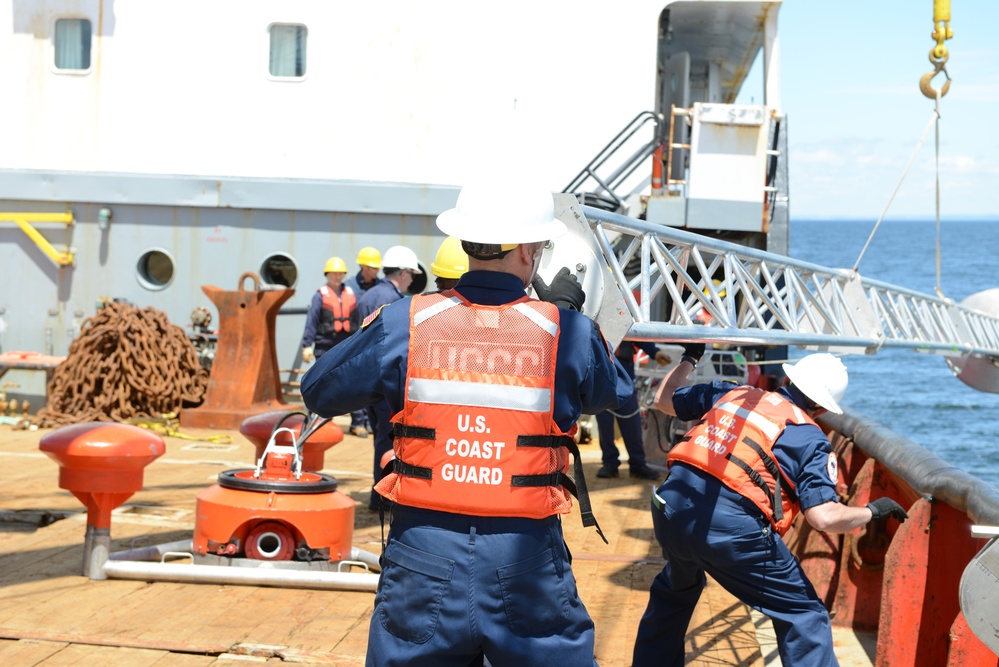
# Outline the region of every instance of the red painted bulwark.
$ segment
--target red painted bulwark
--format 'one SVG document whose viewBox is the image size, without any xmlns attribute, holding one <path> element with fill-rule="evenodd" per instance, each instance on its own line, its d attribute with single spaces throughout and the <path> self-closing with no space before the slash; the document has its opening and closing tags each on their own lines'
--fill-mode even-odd
<svg viewBox="0 0 999 667">
<path fill-rule="evenodd" d="M 959 614 L 959 587 L 961 575 L 979 547 L 970 534 L 970 521 L 966 515 L 945 504 L 921 499 L 909 511 L 909 519 L 897 532 L 890 548 L 886 565 L 876 667 L 921 667 L 925 665 L 948 665 L 951 646 L 951 630 Z M 958 650 L 969 650 L 970 640 L 961 637 Z M 996 664 L 994 660 L 986 663 L 976 662 L 954 663 L 971 665 Z"/>
<path fill-rule="evenodd" d="M 970 629 L 963 614 L 959 614 L 950 632 L 950 648 L 946 667 L 996 667 L 999 663 L 999 659 Z"/>
</svg>

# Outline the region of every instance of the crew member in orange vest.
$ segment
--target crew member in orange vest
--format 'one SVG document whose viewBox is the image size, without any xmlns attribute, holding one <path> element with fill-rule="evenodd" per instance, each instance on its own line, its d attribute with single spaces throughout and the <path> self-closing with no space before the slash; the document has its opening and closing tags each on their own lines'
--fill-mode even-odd
<svg viewBox="0 0 999 667">
<path fill-rule="evenodd" d="M 343 259 L 335 256 L 328 259 L 324 267 L 326 283 L 314 294 L 306 316 L 306 322 L 302 340 L 302 362 L 309 363 L 319 358 L 332 347 L 345 340 L 357 329 L 355 310 L 357 300 L 355 292 L 351 287 L 344 284 L 347 268 Z M 366 415 L 364 410 L 351 412 L 350 434 L 367 438 L 368 432 L 365 425 Z"/>
<path fill-rule="evenodd" d="M 840 404 L 848 383 L 847 369 L 838 358 L 826 353 L 812 354 L 783 367 L 791 383 L 773 392 L 721 382 L 684 386 L 705 349 L 703 344 L 688 343 L 679 365 L 664 380 L 655 399 L 657 408 L 684 421 L 698 420 L 694 427 L 669 451 L 667 480 L 653 492 L 653 525 L 667 564 L 651 585 L 649 603 L 639 626 L 633 657 L 634 667 L 683 666 L 685 632 L 705 582 L 705 572 L 743 602 L 772 618 L 782 665 L 837 665 L 828 613 L 782 537 L 799 511 L 815 530 L 840 534 L 874 521 L 907 519 L 905 509 L 886 496 L 859 508 L 840 504 L 836 491 L 838 461 L 825 434 L 813 421 L 826 411 L 842 414 Z"/>
<path fill-rule="evenodd" d="M 571 510 L 571 493 L 577 492 L 584 523 L 593 523 L 573 437 L 579 415 L 617 407 L 631 395 L 633 385 L 594 322 L 579 312 L 586 294 L 566 267 L 548 283 L 533 280 L 548 242 L 567 230 L 554 216 L 553 194 L 530 184 L 490 181 L 463 187 L 455 206 L 436 219 L 441 232 L 460 238 L 470 266 L 453 289 L 401 299 L 372 314 L 358 334 L 323 357 L 303 378 L 302 391 L 306 405 L 320 416 L 335 414 L 384 399 L 392 410 L 395 459 L 392 472 L 379 481 L 377 491 L 392 501 L 392 519 L 369 630 L 367 665 L 480 665 L 483 657 L 494 665 L 594 665 L 594 626 L 578 595 L 559 518 Z M 516 192 L 516 206 L 497 205 L 495 192 Z M 524 289 L 532 284 L 541 300 L 530 298 Z"/>
</svg>

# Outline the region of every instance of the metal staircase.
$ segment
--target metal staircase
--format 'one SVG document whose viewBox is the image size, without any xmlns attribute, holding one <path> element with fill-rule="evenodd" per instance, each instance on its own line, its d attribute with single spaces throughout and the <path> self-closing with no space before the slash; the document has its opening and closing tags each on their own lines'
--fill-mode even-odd
<svg viewBox="0 0 999 667">
<path fill-rule="evenodd" d="M 999 318 L 945 299 L 862 277 L 852 270 L 829 268 L 672 228 L 656 225 L 589 206 L 582 206 L 576 223 L 585 222 L 619 289 L 625 309 L 602 309 L 597 322 L 621 329 L 621 317 L 634 319 L 624 338 L 651 341 L 689 340 L 746 345 L 792 345 L 843 352 L 873 352 L 882 348 L 905 348 L 951 356 L 980 355 L 995 363 L 999 356 Z M 632 278 L 626 278 L 624 267 L 637 260 L 641 270 Z M 697 323 L 695 317 L 702 308 L 712 316 L 708 325 Z"/>
<path fill-rule="evenodd" d="M 665 127 L 664 120 L 652 111 L 645 111 L 640 113 L 625 126 L 583 169 L 561 192 L 576 194 L 584 204 L 591 205 L 602 209 L 623 212 L 627 209 L 626 197 L 649 185 L 649 179 L 634 183 L 629 180 L 638 168 L 662 144 Z M 620 164 L 616 159 L 618 153 L 630 151 Z M 647 129 L 651 125 L 653 137 L 647 140 Z"/>
</svg>

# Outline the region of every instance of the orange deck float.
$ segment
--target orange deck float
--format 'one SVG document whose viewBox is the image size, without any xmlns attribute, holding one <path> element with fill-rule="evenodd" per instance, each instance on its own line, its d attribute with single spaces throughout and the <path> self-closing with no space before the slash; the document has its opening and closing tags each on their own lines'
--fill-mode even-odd
<svg viewBox="0 0 999 667">
<path fill-rule="evenodd" d="M 243 421 L 238 431 L 254 444 L 258 461 L 262 457 L 271 435 L 278 426 L 285 426 L 298 431 L 301 448 L 302 471 L 318 472 L 323 468 L 325 451 L 342 442 L 344 435 L 340 426 L 331 421 L 327 421 L 310 433 L 304 441 L 301 437 L 309 427 L 304 412 L 273 411 L 250 417 Z M 278 435 L 277 445 L 287 445 L 293 441 L 288 433 L 283 432 Z"/>
<path fill-rule="evenodd" d="M 143 469 L 166 451 L 165 443 L 160 436 L 140 427 L 115 423 L 90 422 L 66 426 L 55 430 L 41 438 L 39 448 L 60 465 L 59 486 L 72 492 L 87 508 L 88 514 L 84 553 L 83 572 L 93 578 L 104 578 L 99 571 L 92 571 L 91 564 L 99 570 L 110 547 L 111 512 L 143 487 Z M 92 558 L 96 551 L 102 552 Z"/>
<path fill-rule="evenodd" d="M 273 430 L 255 469 L 228 470 L 219 475 L 218 483 L 201 492 L 197 498 L 193 549 L 201 562 L 238 557 L 261 561 L 298 561 L 306 566 L 326 564 L 351 559 L 355 502 L 337 489 L 337 482 L 332 476 L 305 469 L 294 429 L 278 426 Z M 312 433 L 322 433 L 327 424 L 320 424 Z M 248 430 L 258 429 L 261 424 L 250 424 Z M 312 437 L 306 429 L 306 438 Z"/>
</svg>

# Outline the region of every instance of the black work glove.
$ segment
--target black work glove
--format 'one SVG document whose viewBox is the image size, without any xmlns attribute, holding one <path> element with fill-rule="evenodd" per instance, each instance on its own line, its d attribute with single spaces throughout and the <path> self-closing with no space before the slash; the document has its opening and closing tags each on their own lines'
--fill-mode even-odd
<svg viewBox="0 0 999 667">
<path fill-rule="evenodd" d="M 890 498 L 884 497 L 874 500 L 866 505 L 872 512 L 872 521 L 885 519 L 891 516 L 898 520 L 900 523 L 905 521 L 908 517 L 906 511 L 895 501 Z"/>
<path fill-rule="evenodd" d="M 585 300 L 585 294 L 576 276 L 570 272 L 569 267 L 562 267 L 553 279 L 550 286 L 539 276 L 535 277 L 531 284 L 540 300 L 551 303 L 557 306 L 571 310 L 580 311 Z"/>
<path fill-rule="evenodd" d="M 682 345 L 683 349 L 683 357 L 688 357 L 694 361 L 695 363 L 701 359 L 705 351 L 705 344 L 701 343 L 687 342 Z"/>
</svg>

